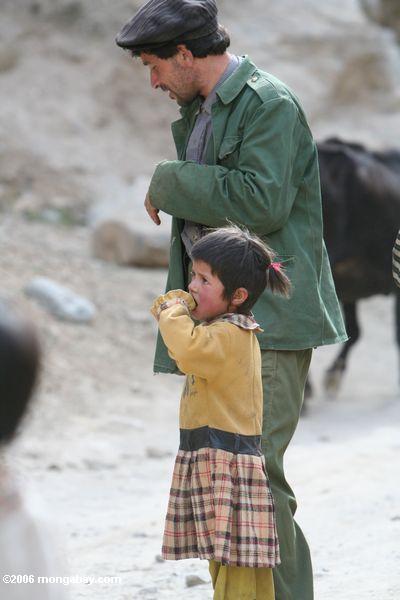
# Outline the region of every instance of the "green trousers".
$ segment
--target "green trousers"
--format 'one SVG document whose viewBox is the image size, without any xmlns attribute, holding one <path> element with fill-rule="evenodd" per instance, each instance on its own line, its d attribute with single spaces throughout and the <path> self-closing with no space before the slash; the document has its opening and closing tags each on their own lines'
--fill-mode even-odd
<svg viewBox="0 0 400 600">
<path fill-rule="evenodd" d="M 263 433 L 262 440 L 267 469 L 275 502 L 278 534 L 281 554 L 281 564 L 273 570 L 276 600 L 313 600 L 313 579 L 310 552 L 304 536 L 294 519 L 297 504 L 293 491 L 285 479 L 283 463 L 284 454 L 297 426 L 303 400 L 305 383 L 311 359 L 312 349 L 296 351 L 262 350 L 262 367 L 264 402 Z"/>
</svg>

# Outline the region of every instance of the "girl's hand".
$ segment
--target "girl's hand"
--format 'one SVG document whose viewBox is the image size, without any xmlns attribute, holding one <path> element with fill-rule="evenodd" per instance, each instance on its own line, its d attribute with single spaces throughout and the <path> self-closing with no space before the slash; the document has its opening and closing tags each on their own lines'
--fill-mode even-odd
<svg viewBox="0 0 400 600">
<path fill-rule="evenodd" d="M 161 312 L 177 304 L 183 305 L 187 310 L 188 314 L 195 309 L 196 303 L 193 298 L 190 294 L 182 290 L 172 290 L 163 295 L 161 295 L 157 298 L 155 300 L 150 310 L 151 313 L 156 319 L 158 322 Z"/>
</svg>

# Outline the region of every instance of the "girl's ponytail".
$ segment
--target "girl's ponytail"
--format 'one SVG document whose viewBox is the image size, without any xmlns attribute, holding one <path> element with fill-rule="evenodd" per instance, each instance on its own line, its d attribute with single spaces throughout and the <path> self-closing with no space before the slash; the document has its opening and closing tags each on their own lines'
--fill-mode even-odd
<svg viewBox="0 0 400 600">
<path fill-rule="evenodd" d="M 266 268 L 266 274 L 267 288 L 273 293 L 275 293 L 287 298 L 290 296 L 291 287 L 291 283 L 284 270 L 282 263 L 274 261 L 272 252 L 269 257 L 269 261 Z"/>
</svg>

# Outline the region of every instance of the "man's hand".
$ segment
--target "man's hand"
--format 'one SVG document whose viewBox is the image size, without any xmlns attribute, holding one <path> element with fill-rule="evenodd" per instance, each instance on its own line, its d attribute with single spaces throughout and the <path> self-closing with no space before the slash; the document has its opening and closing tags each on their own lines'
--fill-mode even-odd
<svg viewBox="0 0 400 600">
<path fill-rule="evenodd" d="M 148 214 L 153 221 L 156 225 L 160 225 L 161 221 L 158 215 L 159 211 L 159 209 L 155 208 L 151 203 L 151 202 L 149 194 L 148 192 L 145 199 L 144 205 Z"/>
</svg>

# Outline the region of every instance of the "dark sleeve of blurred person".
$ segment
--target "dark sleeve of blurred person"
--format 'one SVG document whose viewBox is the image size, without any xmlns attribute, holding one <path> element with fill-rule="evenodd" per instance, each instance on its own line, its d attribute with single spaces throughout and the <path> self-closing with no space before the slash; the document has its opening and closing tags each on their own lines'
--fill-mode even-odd
<svg viewBox="0 0 400 600">
<path fill-rule="evenodd" d="M 39 371 L 40 353 L 39 343 L 32 325 L 20 317 L 4 303 L 0 302 L 0 447 L 4 447 L 13 438 L 30 402 Z"/>
</svg>

